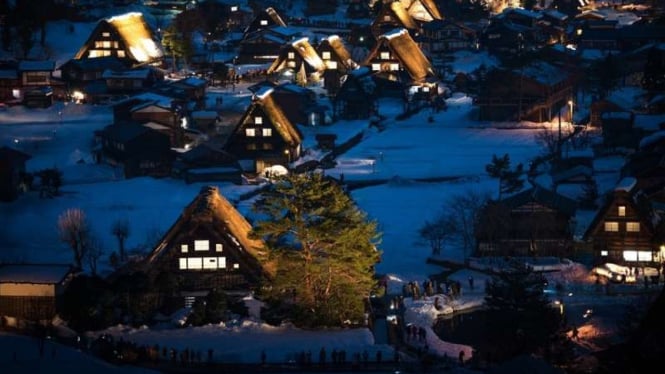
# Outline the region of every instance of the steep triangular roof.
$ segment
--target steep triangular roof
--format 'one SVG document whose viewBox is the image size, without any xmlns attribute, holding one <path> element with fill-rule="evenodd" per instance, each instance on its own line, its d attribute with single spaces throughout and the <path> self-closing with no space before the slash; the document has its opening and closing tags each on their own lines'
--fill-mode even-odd
<svg viewBox="0 0 665 374">
<path fill-rule="evenodd" d="M 381 11 L 391 16 L 402 25 L 405 29 L 417 29 L 418 27 L 415 21 L 411 16 L 408 11 L 400 1 L 393 1 L 386 7 L 384 6 L 385 11 Z M 384 16 L 381 14 L 377 18 Z"/>
<path fill-rule="evenodd" d="M 286 27 L 287 26 L 281 17 L 273 7 L 269 7 L 264 10 L 258 13 L 257 15 L 247 27 L 244 31 L 245 36 L 246 35 L 266 28 L 278 26 Z"/>
<path fill-rule="evenodd" d="M 303 37 L 288 44 L 283 48 L 279 56 L 267 70 L 268 74 L 279 71 L 286 66 L 289 51 L 295 51 L 306 63 L 309 67 L 308 70 L 322 72 L 325 68 L 325 64 L 316 51 L 309 42 L 308 37 Z"/>
<path fill-rule="evenodd" d="M 260 107 L 285 142 L 292 146 L 302 143 L 302 135 L 298 128 L 288 119 L 282 110 L 277 104 L 272 96 L 274 88 L 264 87 L 257 92 L 253 98 L 252 102 L 239 122 L 239 126 L 245 123 L 247 117 L 252 115 L 252 113 Z"/>
<path fill-rule="evenodd" d="M 245 252 L 255 259 L 260 265 L 265 275 L 273 275 L 275 270 L 275 264 L 268 261 L 268 251 L 263 240 L 251 239 L 248 235 L 252 228 L 250 224 L 230 202 L 220 194 L 219 189 L 214 186 L 204 186 L 199 193 L 190 204 L 186 206 L 177 220 L 166 233 L 146 259 L 147 266 L 153 263 L 169 249 L 174 248 L 171 242 L 179 233 L 181 229 L 190 225 L 208 224 L 221 232 L 227 231 L 241 248 Z"/>
<path fill-rule="evenodd" d="M 501 200 L 501 204 L 511 209 L 515 209 L 531 202 L 535 202 L 542 205 L 565 214 L 570 217 L 574 217 L 577 207 L 577 202 L 552 190 L 546 189 L 540 186 L 536 185 L 533 187 L 515 194 Z"/>
<path fill-rule="evenodd" d="M 107 18 L 100 21 L 92 32 L 85 44 L 83 45 L 74 58 L 79 59 L 87 57 L 87 52 L 94 47 L 95 42 L 103 32 L 109 32 L 113 31 L 124 45 L 124 49 L 127 57 L 140 63 L 147 63 L 161 59 L 164 55 L 160 45 L 156 40 L 149 26 L 143 17 L 142 13 L 136 12 L 131 12 Z"/>
<path fill-rule="evenodd" d="M 424 22 L 428 22 L 434 20 L 439 20 L 443 19 L 443 18 L 434 0 L 402 0 L 402 2 L 411 2 L 406 7 L 408 11 L 410 16 L 415 19 Z"/>
<path fill-rule="evenodd" d="M 369 65 L 371 61 L 377 56 L 382 47 L 387 46 L 402 65 L 413 81 L 419 82 L 435 75 L 430 62 L 412 38 L 406 29 L 396 29 L 391 32 L 384 34 L 379 37 L 375 46 L 366 59 L 363 65 Z"/>
<path fill-rule="evenodd" d="M 337 35 L 331 35 L 328 37 L 323 39 L 320 43 L 317 49 L 319 53 L 328 46 L 330 47 L 330 50 L 334 52 L 338 60 L 343 64 L 345 68 L 349 69 L 353 69 L 357 67 L 357 63 L 353 60 L 350 53 L 344 44 L 342 39 Z"/>
</svg>

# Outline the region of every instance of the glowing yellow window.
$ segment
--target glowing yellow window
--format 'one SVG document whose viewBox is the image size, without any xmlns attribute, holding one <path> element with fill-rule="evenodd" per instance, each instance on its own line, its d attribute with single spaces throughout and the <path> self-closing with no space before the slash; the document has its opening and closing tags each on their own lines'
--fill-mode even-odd
<svg viewBox="0 0 665 374">
<path fill-rule="evenodd" d="M 618 215 L 622 217 L 625 216 L 626 212 L 626 207 L 624 206 L 619 206 L 618 209 Z"/>
<path fill-rule="evenodd" d="M 604 227 L 605 231 L 608 232 L 618 232 L 619 230 L 619 226 L 618 222 L 605 222 Z"/>
<path fill-rule="evenodd" d="M 638 222 L 627 222 L 626 225 L 626 231 L 629 232 L 639 232 L 640 230 L 640 223 Z"/>
</svg>

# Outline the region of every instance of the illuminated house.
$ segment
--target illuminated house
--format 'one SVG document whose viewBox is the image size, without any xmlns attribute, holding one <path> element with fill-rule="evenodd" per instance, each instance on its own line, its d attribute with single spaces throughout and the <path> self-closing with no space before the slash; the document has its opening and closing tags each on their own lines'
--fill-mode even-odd
<svg viewBox="0 0 665 374">
<path fill-rule="evenodd" d="M 74 58 L 78 59 L 95 58 L 111 56 L 129 60 L 134 65 L 150 64 L 160 62 L 164 56 L 162 48 L 144 19 L 142 14 L 137 12 L 132 12 L 121 15 L 115 16 L 99 21 L 86 42 L 80 49 Z"/>
<path fill-rule="evenodd" d="M 326 67 L 323 61 L 309 42 L 308 38 L 305 37 L 294 41 L 283 46 L 279 56 L 267 70 L 267 74 L 276 74 L 290 79 L 303 85 L 307 82 L 314 81 L 318 81 Z"/>
<path fill-rule="evenodd" d="M 658 234 L 655 212 L 643 194 L 636 187 L 636 178 L 628 177 L 622 179 L 597 213 L 584 235 L 584 239 L 592 244 L 595 259 L 598 264 L 607 262 L 630 266 L 658 266 L 665 258 L 665 241 Z"/>
<path fill-rule="evenodd" d="M 47 107 L 51 105 L 53 100 L 54 89 L 60 88 L 59 82 L 53 79 L 52 75 L 55 68 L 55 61 L 34 61 L 22 60 L 18 61 L 0 62 L 0 101 L 12 103 L 20 103 L 34 107 Z"/>
<path fill-rule="evenodd" d="M 158 277 L 160 273 L 175 274 L 183 281 L 179 284 L 180 297 L 195 296 L 203 296 L 212 289 L 228 291 L 246 291 L 257 288 L 265 279 L 269 279 L 274 272 L 274 264 L 267 262 L 267 250 L 263 241 L 249 238 L 248 234 L 252 226 L 220 192 L 216 186 L 204 186 L 190 204 L 186 206 L 176 221 L 168 230 L 145 260 L 144 270 L 154 277 Z"/>
<path fill-rule="evenodd" d="M 255 94 L 249 107 L 229 137 L 224 149 L 237 158 L 245 172 L 252 173 L 261 173 L 264 169 L 276 165 L 280 165 L 288 168 L 289 164 L 300 157 L 302 148 L 302 135 L 297 127 L 290 122 L 272 96 L 273 89 L 269 87 L 264 87 Z"/>
<path fill-rule="evenodd" d="M 71 265 L 45 264 L 5 264 L 0 266 L 0 315 L 31 321 L 51 320 L 57 313 L 61 300 L 62 295 L 66 289 L 74 275 Z"/>
<path fill-rule="evenodd" d="M 411 101 L 426 101 L 430 100 L 438 95 L 438 79 L 429 61 L 405 29 L 396 29 L 380 36 L 376 45 L 366 58 L 362 65 L 370 68 L 377 83 L 377 91 L 384 95 L 405 96 Z"/>
<path fill-rule="evenodd" d="M 443 19 L 434 1 L 432 0 L 384 0 L 384 4 L 382 5 L 381 9 L 373 21 L 371 27 L 373 35 L 376 37 L 389 31 L 396 28 L 405 28 L 414 36 L 421 32 L 423 25 L 431 21 Z"/>
<path fill-rule="evenodd" d="M 358 65 L 352 58 L 342 39 L 335 34 L 323 39 L 316 48 L 317 53 L 321 58 L 325 65 L 324 78 L 324 86 L 330 94 L 334 94 L 339 88 L 341 84 L 341 77 L 350 71 L 357 68 Z"/>
<path fill-rule="evenodd" d="M 237 64 L 265 64 L 269 66 L 272 63 L 279 57 L 282 47 L 300 36 L 301 32 L 293 28 L 281 26 L 276 26 L 254 32 L 245 37 L 239 44 L 238 55 L 233 62 Z"/>
</svg>

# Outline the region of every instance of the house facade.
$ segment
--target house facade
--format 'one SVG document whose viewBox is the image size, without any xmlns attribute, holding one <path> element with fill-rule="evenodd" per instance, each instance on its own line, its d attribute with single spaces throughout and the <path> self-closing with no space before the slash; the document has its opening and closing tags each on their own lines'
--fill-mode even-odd
<svg viewBox="0 0 665 374">
<path fill-rule="evenodd" d="M 326 70 L 326 66 L 317 52 L 309 42 L 309 39 L 305 37 L 286 44 L 281 48 L 279 56 L 267 70 L 268 74 L 276 75 L 282 78 L 287 78 L 303 86 L 310 82 L 318 82 L 322 77 L 323 72 Z"/>
<path fill-rule="evenodd" d="M 71 266 L 62 264 L 2 264 L 0 268 L 0 315 L 28 321 L 49 321 L 55 317 L 59 309 L 63 294 L 75 274 Z"/>
<path fill-rule="evenodd" d="M 576 202 L 551 190 L 536 186 L 495 202 L 491 202 L 482 210 L 478 233 L 476 235 L 478 255 L 503 256 L 554 256 L 563 257 L 571 254 L 573 247 L 574 219 L 577 206 Z"/>
<path fill-rule="evenodd" d="M 371 70 L 367 67 L 361 67 L 348 73 L 344 78 L 342 85 L 333 100 L 334 109 L 333 109 L 335 117 L 337 117 L 348 120 L 359 119 L 368 119 L 372 115 L 377 113 L 376 100 L 376 84 L 374 81 Z"/>
<path fill-rule="evenodd" d="M 238 159 L 244 171 L 248 173 L 260 173 L 265 169 L 275 165 L 280 165 L 288 168 L 289 164 L 301 157 L 302 148 L 302 135 L 299 129 L 289 121 L 283 111 L 277 104 L 272 95 L 273 89 L 265 86 L 255 94 L 250 105 L 229 137 L 225 145 L 224 149 Z"/>
<path fill-rule="evenodd" d="M 183 299 L 189 295 L 204 296 L 208 291 L 215 289 L 227 292 L 240 291 L 246 292 L 259 287 L 274 274 L 274 264 L 270 264 L 267 258 L 267 250 L 262 240 L 250 239 L 248 234 L 252 226 L 221 193 L 216 186 L 204 186 L 199 193 L 183 211 L 145 260 L 141 267 L 152 277 L 157 277 L 162 273 L 178 276 L 181 280 L 175 296 Z"/>
<path fill-rule="evenodd" d="M 608 262 L 629 266 L 659 266 L 661 262 L 665 260 L 665 243 L 657 233 L 654 222 L 658 222 L 655 218 L 653 209 L 640 190 L 636 188 L 636 179 L 632 177 L 626 177 L 621 180 L 614 190 L 608 197 L 604 205 L 600 208 L 584 235 L 584 239 L 592 245 L 595 262 L 599 264 Z"/>
<path fill-rule="evenodd" d="M 127 123 L 109 125 L 95 133 L 96 142 L 95 155 L 97 162 L 104 162 L 114 166 L 122 167 L 124 178 L 130 178 L 144 176 L 150 176 L 161 177 L 170 175 L 174 156 L 171 147 L 170 137 L 164 126 L 159 127 L 149 124 Z"/>
<path fill-rule="evenodd" d="M 483 86 L 473 103 L 479 107 L 479 120 L 509 121 L 516 120 L 526 120 L 536 122 L 545 122 L 554 120 L 560 108 L 567 104 L 574 96 L 573 91 L 577 77 L 573 74 L 553 65 L 543 61 L 535 61 L 521 68 L 515 69 L 492 69 L 481 84 Z"/>
<path fill-rule="evenodd" d="M 143 17 L 142 13 L 134 12 L 114 16 L 99 21 L 84 44 L 73 58 L 80 59 L 97 58 L 111 56 L 128 60 L 132 65 L 155 64 L 161 63 L 164 53 L 159 42 L 148 24 Z"/>
</svg>

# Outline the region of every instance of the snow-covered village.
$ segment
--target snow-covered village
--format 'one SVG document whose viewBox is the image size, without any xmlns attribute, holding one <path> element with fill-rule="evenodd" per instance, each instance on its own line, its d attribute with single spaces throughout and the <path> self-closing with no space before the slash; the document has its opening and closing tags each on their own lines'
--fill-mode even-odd
<svg viewBox="0 0 665 374">
<path fill-rule="evenodd" d="M 643 373 L 658 371 L 665 348 L 665 294 L 665 3 L 655 0 L 81 0 L 0 0 L 0 364 L 3 373 L 251 373 L 336 372 L 359 373 Z"/>
</svg>

